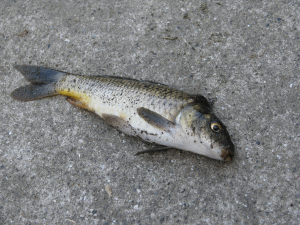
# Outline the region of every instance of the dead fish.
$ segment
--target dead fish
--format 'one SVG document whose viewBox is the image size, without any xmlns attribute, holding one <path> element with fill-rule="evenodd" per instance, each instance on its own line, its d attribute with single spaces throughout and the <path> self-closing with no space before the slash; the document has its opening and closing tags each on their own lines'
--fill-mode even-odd
<svg viewBox="0 0 300 225">
<path fill-rule="evenodd" d="M 63 95 L 67 96 L 67 101 L 76 106 L 89 110 L 93 112 L 102 118 L 110 125 L 123 132 L 128 135 L 139 137 L 148 142 L 153 142 L 167 147 L 156 150 L 164 150 L 167 148 L 173 148 L 192 152 L 223 161 L 230 162 L 234 154 L 234 146 L 224 124 L 214 115 L 211 107 L 206 98 L 200 95 L 191 95 L 182 91 L 177 90 L 164 85 L 146 81 L 141 81 L 108 76 L 91 76 L 75 75 L 64 72 L 54 70 L 50 68 L 26 65 L 16 65 L 14 68 L 20 72 L 31 84 L 19 88 L 13 91 L 11 95 L 14 99 L 22 101 L 30 101 L 52 96 L 57 95 Z M 142 153 L 149 152 L 144 150 Z"/>
</svg>

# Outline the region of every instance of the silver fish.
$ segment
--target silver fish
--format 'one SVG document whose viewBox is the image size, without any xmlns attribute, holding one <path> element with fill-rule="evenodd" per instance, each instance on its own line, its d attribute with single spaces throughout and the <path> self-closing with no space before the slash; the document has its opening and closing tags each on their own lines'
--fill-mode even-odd
<svg viewBox="0 0 300 225">
<path fill-rule="evenodd" d="M 102 118 L 110 125 L 123 132 L 128 135 L 137 136 L 148 142 L 153 142 L 171 148 L 179 149 L 192 152 L 223 161 L 230 162 L 234 154 L 234 146 L 224 125 L 213 113 L 209 103 L 206 98 L 200 95 L 191 95 L 164 85 L 151 82 L 105 76 L 91 76 L 75 75 L 50 69 L 51 68 L 25 65 L 18 65 L 13 68 L 18 69 L 31 84 L 19 88 L 13 91 L 11 95 L 14 99 L 22 101 L 30 101 L 56 95 L 63 95 L 67 96 L 67 101 L 76 106 L 84 108 L 93 112 Z M 164 150 L 167 148 L 162 148 L 158 150 Z"/>
</svg>

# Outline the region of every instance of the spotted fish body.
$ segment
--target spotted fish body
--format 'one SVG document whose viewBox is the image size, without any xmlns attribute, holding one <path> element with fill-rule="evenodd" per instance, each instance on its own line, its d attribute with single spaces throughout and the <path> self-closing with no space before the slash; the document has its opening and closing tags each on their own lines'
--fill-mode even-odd
<svg viewBox="0 0 300 225">
<path fill-rule="evenodd" d="M 58 93 L 75 98 L 82 102 L 88 110 L 92 111 L 106 120 L 110 120 L 106 117 L 111 117 L 112 121 L 108 121 L 109 124 L 117 127 L 125 133 L 136 136 L 138 136 L 147 141 L 154 142 L 164 145 L 168 141 L 175 143 L 175 137 L 161 129 L 151 125 L 139 115 L 137 109 L 142 108 L 146 108 L 160 115 L 170 121 L 174 121 L 182 108 L 193 100 L 188 94 L 165 86 L 131 80 L 117 78 L 103 77 L 93 77 L 69 75 L 65 75 L 57 84 L 56 89 Z"/>
<path fill-rule="evenodd" d="M 92 76 L 74 75 L 53 70 L 49 68 L 30 66 L 15 66 L 25 77 L 32 84 L 15 90 L 11 96 L 18 100 L 28 101 L 59 94 L 67 96 L 67 100 L 72 104 L 86 109 L 91 111 L 103 118 L 108 124 L 129 135 L 137 136 L 148 142 L 153 142 L 161 145 L 193 152 L 217 159 L 221 160 L 230 161 L 233 156 L 234 148 L 227 131 L 225 127 L 213 113 L 206 99 L 202 96 L 194 96 L 167 86 L 150 82 L 140 81 L 116 77 L 100 76 Z M 222 130 L 215 132 L 211 125 L 215 122 Z"/>
</svg>

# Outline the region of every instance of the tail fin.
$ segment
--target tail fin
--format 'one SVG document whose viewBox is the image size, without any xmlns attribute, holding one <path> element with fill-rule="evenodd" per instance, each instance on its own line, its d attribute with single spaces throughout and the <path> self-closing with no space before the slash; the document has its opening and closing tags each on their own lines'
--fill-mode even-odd
<svg viewBox="0 0 300 225">
<path fill-rule="evenodd" d="M 13 91 L 11 95 L 14 99 L 21 101 L 30 101 L 39 99 L 56 95 L 58 94 L 55 89 L 56 83 L 60 77 L 64 75 L 64 72 L 56 71 L 46 67 L 42 67 L 26 65 L 17 65 L 13 67 L 20 72 L 31 84 L 26 86 L 21 87 Z"/>
</svg>

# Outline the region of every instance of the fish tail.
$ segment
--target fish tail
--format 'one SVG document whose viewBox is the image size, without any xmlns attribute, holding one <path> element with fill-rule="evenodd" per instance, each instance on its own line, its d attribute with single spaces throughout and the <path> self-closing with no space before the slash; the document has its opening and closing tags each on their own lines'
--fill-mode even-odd
<svg viewBox="0 0 300 225">
<path fill-rule="evenodd" d="M 56 90 L 56 83 L 65 73 L 58 71 L 45 67 L 34 66 L 26 65 L 17 65 L 13 67 L 20 72 L 31 84 L 18 88 L 12 92 L 11 96 L 15 99 L 21 101 L 31 101 L 47 97 L 48 97 L 60 94 Z"/>
</svg>

